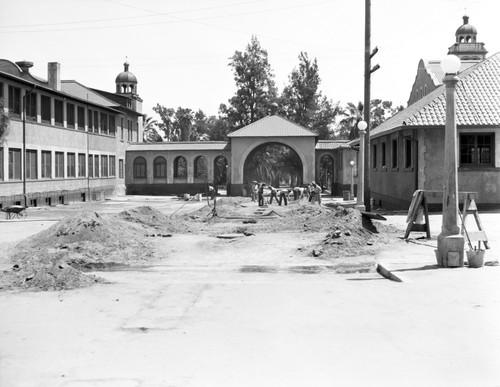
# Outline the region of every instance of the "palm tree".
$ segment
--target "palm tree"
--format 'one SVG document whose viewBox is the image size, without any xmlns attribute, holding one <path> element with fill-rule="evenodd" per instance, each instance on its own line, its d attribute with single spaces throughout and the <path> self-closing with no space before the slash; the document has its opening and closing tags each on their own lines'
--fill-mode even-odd
<svg viewBox="0 0 500 387">
<path fill-rule="evenodd" d="M 357 106 L 354 103 L 348 102 L 346 108 L 342 114 L 342 115 L 346 116 L 339 123 L 341 127 L 341 131 L 344 133 L 348 132 L 348 139 L 351 140 L 355 139 L 359 137 L 357 125 L 359 121 L 363 120 L 363 113 L 364 107 L 362 102 L 358 102 Z"/>
<path fill-rule="evenodd" d="M 162 142 L 163 140 L 156 128 L 158 124 L 158 122 L 151 117 L 144 115 L 143 122 L 143 142 Z"/>
</svg>

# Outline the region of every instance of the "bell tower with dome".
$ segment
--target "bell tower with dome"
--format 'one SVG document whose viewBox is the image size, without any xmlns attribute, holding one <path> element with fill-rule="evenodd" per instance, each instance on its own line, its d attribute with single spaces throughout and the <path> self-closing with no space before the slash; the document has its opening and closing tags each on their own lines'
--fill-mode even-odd
<svg viewBox="0 0 500 387">
<path fill-rule="evenodd" d="M 134 74 L 129 71 L 129 63 L 125 61 L 124 66 L 124 71 L 118 74 L 115 80 L 116 86 L 116 93 L 118 94 L 133 95 L 137 95 L 137 79 Z"/>
<path fill-rule="evenodd" d="M 476 41 L 477 37 L 477 29 L 469 23 L 469 18 L 466 14 L 463 18 L 463 25 L 458 28 L 455 34 L 456 38 L 456 42 L 449 48 L 448 53 L 459 57 L 462 61 L 466 61 L 470 60 L 475 61 L 481 61 L 486 59 L 487 50 L 484 47 L 484 43 L 479 43 Z"/>
</svg>

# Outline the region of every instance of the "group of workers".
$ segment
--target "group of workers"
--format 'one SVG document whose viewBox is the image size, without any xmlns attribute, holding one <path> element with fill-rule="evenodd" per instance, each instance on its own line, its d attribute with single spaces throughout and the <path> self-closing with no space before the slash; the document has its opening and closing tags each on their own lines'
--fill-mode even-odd
<svg viewBox="0 0 500 387">
<path fill-rule="evenodd" d="M 283 188 L 283 189 L 276 188 L 266 183 L 258 183 L 257 181 L 253 181 L 251 191 L 252 201 L 258 201 L 259 206 L 265 206 L 264 194 L 269 192 L 270 194 L 269 204 L 272 204 L 274 198 L 280 207 L 282 204 L 287 205 L 291 195 L 293 192 L 293 200 L 299 200 L 305 198 L 312 203 L 317 203 L 321 206 L 321 194 L 322 190 L 320 186 L 313 181 L 311 184 L 302 186 L 297 186 L 292 189 Z"/>
</svg>

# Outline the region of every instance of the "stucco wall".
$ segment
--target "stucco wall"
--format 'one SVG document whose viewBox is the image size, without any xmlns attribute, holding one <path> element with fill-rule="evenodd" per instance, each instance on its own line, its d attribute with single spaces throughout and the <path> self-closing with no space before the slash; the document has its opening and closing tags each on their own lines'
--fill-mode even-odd
<svg viewBox="0 0 500 387">
<path fill-rule="evenodd" d="M 127 194 L 145 194 L 158 195 L 163 194 L 196 193 L 205 191 L 205 184 L 204 179 L 194 178 L 194 161 L 199 156 L 204 156 L 207 160 L 207 182 L 212 185 L 214 178 L 214 162 L 217 157 L 221 156 L 225 157 L 227 162 L 230 162 L 230 151 L 208 150 L 186 150 L 182 151 L 178 150 L 145 149 L 141 150 L 127 151 L 126 158 L 126 174 L 125 178 L 127 189 Z M 134 178 L 133 172 L 133 162 L 138 156 L 146 158 L 147 167 L 145 179 L 140 179 Z M 185 157 L 187 162 L 187 178 L 174 178 L 174 160 L 180 156 Z M 155 178 L 153 166 L 155 158 L 160 156 L 166 159 L 166 170 L 167 174 L 166 178 Z M 228 180 L 231 178 L 228 174 Z"/>
<path fill-rule="evenodd" d="M 411 166 L 405 167 L 405 139 L 402 135 L 412 139 L 414 135 L 410 129 L 405 131 L 392 133 L 376 138 L 371 141 L 370 170 L 370 186 L 371 196 L 374 200 L 374 205 L 379 205 L 389 209 L 397 209 L 408 208 L 410 202 L 413 194 L 416 188 L 416 176 L 418 165 L 416 154 L 416 142 L 412 141 L 412 155 Z M 396 140 L 398 149 L 397 156 L 397 163 L 393 167 L 392 156 L 392 152 L 393 140 Z M 375 143 L 377 147 L 377 165 L 373 167 L 373 146 Z M 382 166 L 382 144 L 385 143 L 385 167 Z"/>
<path fill-rule="evenodd" d="M 306 184 L 315 180 L 315 137 L 237 137 L 231 139 L 231 161 L 230 165 L 231 177 L 231 188 L 234 195 L 242 195 L 244 184 L 249 182 L 244 182 L 244 164 L 246 159 L 253 150 L 263 144 L 272 143 L 282 144 L 288 146 L 296 152 L 300 158 L 303 168 L 303 182 Z"/>
</svg>

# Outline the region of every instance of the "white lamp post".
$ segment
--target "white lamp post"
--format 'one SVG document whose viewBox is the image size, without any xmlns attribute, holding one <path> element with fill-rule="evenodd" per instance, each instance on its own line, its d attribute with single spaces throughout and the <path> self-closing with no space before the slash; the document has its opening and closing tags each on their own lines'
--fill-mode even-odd
<svg viewBox="0 0 500 387">
<path fill-rule="evenodd" d="M 459 267 L 463 266 L 464 246 L 464 237 L 460 234 L 460 230 L 458 224 L 458 182 L 457 149 L 457 136 L 455 106 L 455 88 L 459 79 L 457 76 L 461 64 L 459 58 L 453 55 L 449 55 L 441 62 L 441 66 L 446 75 L 443 80 L 446 88 L 446 112 L 444 154 L 443 185 L 443 211 L 442 230 L 438 237 L 437 261 L 439 266 L 446 267 Z"/>
<path fill-rule="evenodd" d="M 350 162 L 351 168 L 351 183 L 350 196 L 350 200 L 352 200 L 354 196 L 354 170 L 355 162 L 351 160 Z"/>
<path fill-rule="evenodd" d="M 365 152 L 365 137 L 367 125 L 366 121 L 360 121 L 357 125 L 359 131 L 360 139 L 360 146 L 358 166 L 358 186 L 357 195 L 356 208 L 361 211 L 365 211 L 364 196 L 364 174 Z"/>
</svg>

